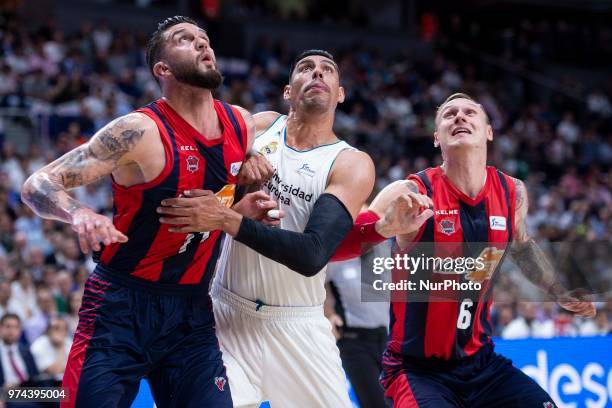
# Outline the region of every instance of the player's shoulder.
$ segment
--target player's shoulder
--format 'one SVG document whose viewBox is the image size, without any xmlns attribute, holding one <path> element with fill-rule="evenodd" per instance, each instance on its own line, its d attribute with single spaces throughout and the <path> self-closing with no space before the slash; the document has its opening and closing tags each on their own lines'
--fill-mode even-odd
<svg viewBox="0 0 612 408">
<path fill-rule="evenodd" d="M 487 166 L 488 174 L 496 178 L 500 177 L 503 179 L 510 189 L 514 189 L 524 191 L 526 188 L 524 182 L 518 178 L 511 176 L 494 166 Z"/>
<path fill-rule="evenodd" d="M 143 112 L 135 111 L 122 116 L 120 116 L 111 121 L 98 132 L 99 135 L 105 135 L 110 136 L 114 135 L 124 137 L 130 133 L 135 132 L 144 135 L 155 135 L 160 134 L 155 120 Z"/>
<path fill-rule="evenodd" d="M 273 111 L 264 111 L 262 112 L 256 113 L 253 117 L 255 124 L 256 132 L 256 136 L 264 133 L 285 116 L 283 114 Z"/>
<path fill-rule="evenodd" d="M 345 144 L 344 149 L 339 152 L 333 164 L 332 168 L 345 167 L 349 168 L 354 167 L 369 167 L 374 168 L 374 164 L 369 154 L 363 151 L 353 148 L 349 144 L 345 142 L 340 142 Z"/>
<path fill-rule="evenodd" d="M 330 173 L 332 177 L 336 176 L 353 180 L 354 183 L 369 183 L 370 179 L 374 177 L 375 168 L 371 157 L 365 152 L 351 148 L 346 148 L 339 152 L 332 165 Z"/>
</svg>

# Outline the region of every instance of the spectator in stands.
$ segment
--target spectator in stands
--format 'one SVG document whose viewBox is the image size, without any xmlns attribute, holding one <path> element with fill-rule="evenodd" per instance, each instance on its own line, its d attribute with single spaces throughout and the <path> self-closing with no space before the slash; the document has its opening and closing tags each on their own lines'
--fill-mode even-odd
<svg viewBox="0 0 612 408">
<path fill-rule="evenodd" d="M 19 340 L 22 334 L 21 322 L 18 316 L 14 314 L 8 313 L 3 316 L 0 320 L 0 367 L 0 383 L 3 389 L 16 386 L 27 385 L 28 381 L 34 378 L 39 374 L 33 357 L 30 351 L 26 346 L 19 344 Z"/>
<path fill-rule="evenodd" d="M 18 315 L 22 321 L 25 317 L 26 312 L 21 302 L 18 301 L 15 297 L 11 296 L 11 285 L 9 281 L 5 280 L 0 280 L 0 316 L 10 313 Z"/>
<path fill-rule="evenodd" d="M 548 319 L 542 321 L 536 320 L 537 307 L 535 302 L 521 302 L 519 305 L 519 313 L 517 317 L 508 324 L 502 332 L 502 338 L 507 339 L 516 339 L 532 337 L 537 338 L 552 338 L 555 334 L 555 325 L 552 320 Z"/>
<path fill-rule="evenodd" d="M 68 305 L 68 313 L 65 318 L 68 324 L 68 330 L 71 336 L 73 336 L 76 330 L 78 323 L 79 318 L 78 313 L 80 309 L 82 301 L 83 294 L 83 290 L 78 290 L 70 293 Z"/>
<path fill-rule="evenodd" d="M 594 320 L 592 319 L 585 320 L 580 327 L 579 331 L 581 336 L 604 336 L 612 333 L 612 327 L 609 320 L 607 310 L 604 308 L 600 308 Z"/>
<path fill-rule="evenodd" d="M 32 276 L 29 270 L 22 266 L 17 273 L 17 280 L 11 283 L 11 289 L 12 297 L 18 300 L 24 315 L 24 319 L 28 319 L 38 311 L 36 297 L 36 293 L 33 282 Z"/>
<path fill-rule="evenodd" d="M 25 324 L 25 332 L 28 342 L 31 343 L 39 337 L 46 329 L 51 318 L 57 316 L 57 308 L 51 292 L 47 287 L 40 287 L 37 291 L 37 303 L 38 307 L 34 315 L 27 320 Z"/>
<path fill-rule="evenodd" d="M 68 327 L 67 323 L 64 319 L 57 317 L 53 317 L 49 321 L 45 334 L 41 336 L 32 343 L 31 351 L 39 371 L 50 376 L 55 382 L 55 386 L 59 386 L 63 376 L 67 361 L 67 357 L 69 353 L 72 342 L 68 334 Z"/>
<path fill-rule="evenodd" d="M 69 308 L 68 304 L 70 295 L 74 288 L 73 286 L 74 284 L 72 276 L 68 271 L 62 270 L 57 275 L 57 284 L 58 292 L 54 294 L 55 301 L 57 306 L 58 313 L 67 313 Z"/>
</svg>

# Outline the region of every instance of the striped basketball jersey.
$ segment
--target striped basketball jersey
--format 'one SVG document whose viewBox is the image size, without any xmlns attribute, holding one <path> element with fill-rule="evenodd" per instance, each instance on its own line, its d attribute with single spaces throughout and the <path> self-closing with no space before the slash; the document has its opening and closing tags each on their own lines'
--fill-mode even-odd
<svg viewBox="0 0 612 408">
<path fill-rule="evenodd" d="M 204 189 L 214 191 L 224 204 L 230 207 L 233 202 L 236 178 L 245 157 L 247 142 L 246 126 L 240 113 L 233 107 L 223 102 L 214 100 L 214 107 L 222 128 L 221 138 L 208 140 L 187 122 L 162 98 L 136 111 L 148 116 L 156 123 L 165 152 L 165 168 L 155 179 L 147 183 L 126 187 L 113 182 L 114 213 L 113 220 L 115 227 L 129 238 L 126 243 L 115 243 L 105 247 L 98 255 L 99 264 L 108 271 L 140 281 L 156 282 L 162 284 L 192 285 L 197 284 L 207 285 L 211 278 L 220 251 L 221 231 L 199 233 L 174 233 L 168 231 L 169 226 L 159 222 L 160 215 L 156 211 L 162 200 L 180 196 L 185 190 Z"/>
<path fill-rule="evenodd" d="M 411 301 L 409 290 L 401 300 L 395 298 L 391 305 L 390 336 L 387 349 L 392 354 L 420 358 L 434 358 L 444 360 L 457 360 L 474 354 L 484 345 L 490 342 L 492 331 L 489 312 L 491 303 L 493 274 L 501 262 L 507 246 L 514 234 L 514 217 L 516 194 L 514 183 L 510 177 L 492 167 L 487 167 L 487 176 L 485 184 L 480 193 L 474 198 L 465 195 L 454 186 L 439 166 L 407 177 L 418 185 L 420 193 L 432 198 L 434 214 L 420 229 L 410 247 L 405 250 L 410 256 L 419 257 L 425 250 L 434 259 L 442 259 L 462 257 L 479 258 L 487 268 L 462 273 L 452 272 L 448 274 L 432 267 L 412 277 L 415 281 L 440 282 L 450 279 L 459 283 L 480 282 L 480 290 L 445 290 L 443 298 L 434 298 L 440 294 L 426 290 L 422 295 L 429 298 Z"/>
</svg>

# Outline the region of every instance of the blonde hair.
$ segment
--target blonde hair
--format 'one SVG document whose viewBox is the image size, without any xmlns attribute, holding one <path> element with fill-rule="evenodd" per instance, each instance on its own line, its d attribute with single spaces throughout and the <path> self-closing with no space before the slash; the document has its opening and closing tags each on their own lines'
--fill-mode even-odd
<svg viewBox="0 0 612 408">
<path fill-rule="evenodd" d="M 487 113 L 481 104 L 477 102 L 474 98 L 469 95 L 465 93 L 457 92 L 459 93 L 454 93 L 447 97 L 441 105 L 439 105 L 436 111 L 435 120 L 436 127 L 437 129 L 438 116 L 441 111 L 445 105 L 454 100 L 459 99 L 466 99 L 471 101 L 478 105 L 484 113 L 486 118 L 487 124 L 490 124 L 489 118 Z"/>
</svg>

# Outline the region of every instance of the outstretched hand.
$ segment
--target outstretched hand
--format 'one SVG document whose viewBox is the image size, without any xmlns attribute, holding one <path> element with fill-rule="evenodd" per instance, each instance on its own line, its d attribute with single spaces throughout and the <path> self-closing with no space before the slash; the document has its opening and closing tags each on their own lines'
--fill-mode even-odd
<svg viewBox="0 0 612 408">
<path fill-rule="evenodd" d="M 86 254 L 92 251 L 99 251 L 101 247 L 100 243 L 107 245 L 118 242 L 123 243 L 128 241 L 128 237 L 115 228 L 112 221 L 107 217 L 96 213 L 92 210 L 88 208 L 82 208 L 74 212 L 71 223 L 72 229 L 77 233 L 80 248 L 82 252 Z"/>
<path fill-rule="evenodd" d="M 594 304 L 591 300 L 589 295 L 585 294 L 584 290 L 577 289 L 562 295 L 557 295 L 557 303 L 563 308 L 576 314 L 574 315 L 591 318 L 596 316 L 596 309 Z"/>
<path fill-rule="evenodd" d="M 375 227 L 377 232 L 381 235 L 387 238 L 398 235 L 409 234 L 418 231 L 421 226 L 434 214 L 432 210 L 433 202 L 428 196 L 413 192 L 407 192 L 395 198 L 387 208 L 382 218 L 377 222 Z"/>
<path fill-rule="evenodd" d="M 169 231 L 178 233 L 197 232 L 204 232 L 222 229 L 225 218 L 225 206 L 221 203 L 219 199 L 212 191 L 206 190 L 192 189 L 194 190 L 185 191 L 183 196 L 175 198 L 166 199 L 161 202 L 161 206 L 156 209 L 161 216 L 159 220 L 161 224 L 170 224 Z"/>
<path fill-rule="evenodd" d="M 276 226 L 280 225 L 280 220 L 284 215 L 284 210 L 276 210 L 278 206 L 277 202 L 271 199 L 269 195 L 262 191 L 257 191 L 245 195 L 238 203 L 233 206 L 233 209 L 245 217 L 253 219 L 269 225 Z M 271 217 L 268 215 L 278 215 L 278 217 Z M 274 213 L 275 210 L 277 214 Z"/>
</svg>

